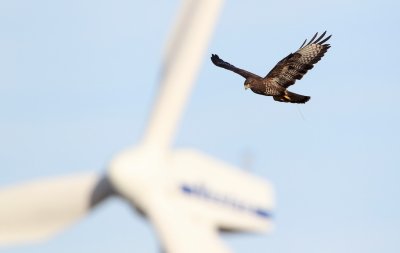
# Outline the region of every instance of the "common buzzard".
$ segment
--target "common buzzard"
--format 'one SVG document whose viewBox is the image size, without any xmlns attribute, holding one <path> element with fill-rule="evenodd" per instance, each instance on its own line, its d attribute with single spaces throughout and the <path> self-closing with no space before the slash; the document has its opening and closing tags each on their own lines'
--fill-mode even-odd
<svg viewBox="0 0 400 253">
<path fill-rule="evenodd" d="M 246 78 L 244 85 L 245 89 L 249 88 L 255 93 L 267 96 L 273 96 L 274 100 L 281 102 L 300 103 L 306 103 L 310 98 L 310 96 L 305 96 L 288 91 L 287 88 L 295 83 L 296 79 L 300 80 L 307 71 L 313 68 L 313 65 L 317 63 L 324 55 L 331 46 L 328 44 L 324 44 L 331 36 L 324 38 L 326 31 L 316 39 L 318 33 L 315 34 L 310 41 L 306 44 L 307 40 L 305 40 L 298 50 L 294 53 L 291 53 L 286 57 L 279 61 L 275 67 L 263 78 L 257 75 L 242 69 L 236 67 L 227 62 L 223 61 L 218 55 L 212 54 L 211 60 L 216 66 L 221 67 L 234 72 Z"/>
</svg>

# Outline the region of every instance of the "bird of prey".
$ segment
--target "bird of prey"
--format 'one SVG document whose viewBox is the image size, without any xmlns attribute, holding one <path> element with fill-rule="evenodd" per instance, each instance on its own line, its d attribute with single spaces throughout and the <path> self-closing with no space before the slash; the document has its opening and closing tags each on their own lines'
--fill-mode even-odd
<svg viewBox="0 0 400 253">
<path fill-rule="evenodd" d="M 264 78 L 245 70 L 236 67 L 227 62 L 223 61 L 218 55 L 212 54 L 211 61 L 217 66 L 234 72 L 240 75 L 246 79 L 244 85 L 245 89 L 249 88 L 255 93 L 267 96 L 273 96 L 274 100 L 281 102 L 298 103 L 305 103 L 310 100 L 310 96 L 306 96 L 294 93 L 287 90 L 289 86 L 294 84 L 296 80 L 300 80 L 324 55 L 331 46 L 328 44 L 323 44 L 332 36 L 325 37 L 326 31 L 322 35 L 317 38 L 318 34 L 317 32 L 310 41 L 306 44 L 307 40 L 305 40 L 298 50 L 294 53 L 291 53 L 276 64 L 276 65 Z"/>
</svg>

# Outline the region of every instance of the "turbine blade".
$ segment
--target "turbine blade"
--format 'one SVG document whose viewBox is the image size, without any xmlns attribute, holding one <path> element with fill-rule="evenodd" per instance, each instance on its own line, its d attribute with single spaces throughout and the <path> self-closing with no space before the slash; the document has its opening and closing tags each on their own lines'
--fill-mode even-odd
<svg viewBox="0 0 400 253">
<path fill-rule="evenodd" d="M 221 253 L 227 253 L 231 252 L 219 237 L 218 230 L 212 223 L 208 223 L 201 219 L 197 219 L 183 209 L 175 207 L 182 205 L 179 203 L 171 203 L 175 201 L 167 198 L 159 198 L 151 201 L 147 214 L 153 225 L 161 242 L 165 252 L 184 253 L 202 253 L 206 252 Z"/>
<path fill-rule="evenodd" d="M 155 151 L 162 150 L 162 153 L 171 146 L 180 119 L 188 97 L 191 91 L 202 61 L 222 6 L 223 0 L 208 0 L 198 1 L 193 0 L 181 2 L 184 4 L 176 26 L 172 33 L 173 36 L 168 43 L 166 57 L 161 74 L 160 87 L 160 94 L 153 108 L 152 113 L 143 140 L 144 144 L 150 146 L 155 147 Z"/>
<path fill-rule="evenodd" d="M 32 242 L 42 240 L 47 238 L 66 227 L 87 213 L 93 207 L 113 192 L 112 188 L 106 177 L 94 174 L 79 174 L 72 176 L 67 176 L 34 181 L 13 186 L 5 187 L 0 188 L 0 245 L 8 245 L 27 242 Z"/>
</svg>

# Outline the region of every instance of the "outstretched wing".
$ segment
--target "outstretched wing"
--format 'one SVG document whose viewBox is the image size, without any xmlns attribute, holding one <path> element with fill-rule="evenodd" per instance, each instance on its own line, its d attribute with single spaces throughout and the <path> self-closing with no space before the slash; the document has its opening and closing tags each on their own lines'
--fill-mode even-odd
<svg viewBox="0 0 400 253">
<path fill-rule="evenodd" d="M 234 72 L 238 74 L 247 79 L 249 77 L 258 77 L 258 76 L 252 73 L 242 69 L 236 67 L 227 62 L 223 61 L 218 55 L 214 54 L 212 54 L 211 61 L 217 66 Z"/>
<path fill-rule="evenodd" d="M 265 78 L 277 83 L 282 86 L 286 88 L 295 83 L 296 79 L 299 80 L 306 74 L 308 70 L 312 69 L 314 64 L 316 64 L 324 55 L 331 46 L 328 44 L 324 44 L 331 36 L 331 35 L 325 38 L 326 30 L 321 36 L 316 39 L 318 33 L 315 34 L 310 41 L 306 44 L 307 39 L 303 43 L 298 50 L 294 53 L 289 54 L 289 55 L 277 63 L 277 65 L 269 72 Z"/>
</svg>

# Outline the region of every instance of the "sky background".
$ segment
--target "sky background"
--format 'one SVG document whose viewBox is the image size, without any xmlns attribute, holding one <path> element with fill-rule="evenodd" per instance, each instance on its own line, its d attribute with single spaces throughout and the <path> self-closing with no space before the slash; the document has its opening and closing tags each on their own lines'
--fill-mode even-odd
<svg viewBox="0 0 400 253">
<path fill-rule="evenodd" d="M 269 235 L 236 235 L 224 236 L 228 245 L 237 252 L 328 253 L 379 252 L 400 253 L 400 136 L 399 68 L 400 22 L 400 1 L 315 1 L 267 1 L 263 0 L 235 1 L 227 0 L 184 115 L 174 146 L 195 148 L 237 166 L 247 165 L 252 172 L 271 181 L 276 189 L 275 231 Z M 164 44 L 180 3 L 176 1 L 81 0 L 37 1 L 0 1 L 0 185 L 9 185 L 28 180 L 88 171 L 104 171 L 109 160 L 121 150 L 138 142 L 144 130 L 157 90 Z M 159 248 L 152 229 L 147 221 L 142 219 L 121 199 L 109 199 L 84 219 L 48 241 L 39 244 L 9 248 L 0 248 L 0 252 L 14 253 L 87 252 L 158 252 Z M 244 90 L 242 77 L 213 66 L 209 59 L 210 53 L 218 53 L 223 59 L 263 76 L 282 58 L 299 47 L 304 39 L 325 30 L 334 35 L 330 41 L 332 47 L 314 69 L 292 87 L 292 91 L 313 97 L 306 105 L 278 103 L 269 98 Z M 244 161 L 251 156 L 251 163 Z"/>
</svg>

